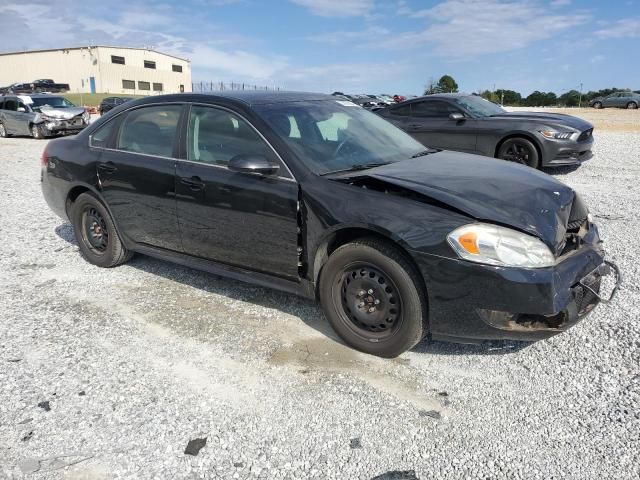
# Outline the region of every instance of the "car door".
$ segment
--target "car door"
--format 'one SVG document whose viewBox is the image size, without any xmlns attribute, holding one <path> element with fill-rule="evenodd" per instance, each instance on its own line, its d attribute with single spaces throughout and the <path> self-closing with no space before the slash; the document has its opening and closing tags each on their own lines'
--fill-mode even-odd
<svg viewBox="0 0 640 480">
<path fill-rule="evenodd" d="M 619 100 L 619 94 L 617 93 L 613 93 L 603 99 L 603 106 L 606 107 L 614 107 L 618 106 Z"/>
<path fill-rule="evenodd" d="M 182 251 L 177 221 L 175 190 L 175 168 L 178 146 L 178 128 L 184 105 L 179 103 L 137 107 L 118 116 L 92 135 L 91 146 L 100 150 L 100 156 L 97 165 L 97 173 L 101 192 L 111 211 L 121 232 L 134 242 L 175 251 Z"/>
<path fill-rule="evenodd" d="M 389 121 L 400 128 L 406 131 L 408 122 L 411 116 L 411 104 L 404 104 L 406 105 L 401 105 L 389 107 L 387 111 L 382 112 L 384 117 Z"/>
<path fill-rule="evenodd" d="M 177 211 L 183 246 L 186 253 L 210 260 L 294 279 L 298 277 L 298 226 L 297 219 L 298 185 L 279 157 L 250 123 L 236 113 L 221 107 L 192 105 L 186 127 L 186 159 L 177 163 L 176 173 Z M 227 166 L 234 156 L 241 154 L 261 155 L 280 165 L 279 172 L 272 176 L 232 171 Z"/>
<path fill-rule="evenodd" d="M 453 120 L 449 118 L 452 113 L 463 113 L 460 109 L 446 101 L 428 99 L 411 103 L 411 116 L 407 121 L 406 131 L 424 145 L 429 147 L 474 153 L 476 149 L 477 129 L 476 120 L 467 116 L 461 120 Z"/>
</svg>

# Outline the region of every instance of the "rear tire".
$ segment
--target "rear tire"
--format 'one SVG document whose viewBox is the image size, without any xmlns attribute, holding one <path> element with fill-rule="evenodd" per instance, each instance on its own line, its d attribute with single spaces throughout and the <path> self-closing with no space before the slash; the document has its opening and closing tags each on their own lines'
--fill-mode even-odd
<svg viewBox="0 0 640 480">
<path fill-rule="evenodd" d="M 518 137 L 508 139 L 502 143 L 498 151 L 497 157 L 504 160 L 510 161 L 531 167 L 532 168 L 538 168 L 539 164 L 539 154 L 534 144 L 526 138 Z"/>
<path fill-rule="evenodd" d="M 124 247 L 109 213 L 103 204 L 93 195 L 89 193 L 83 193 L 77 197 L 71 208 L 70 217 L 73 225 L 75 237 L 82 255 L 88 262 L 100 267 L 109 268 L 125 263 L 134 255 Z"/>
<path fill-rule="evenodd" d="M 327 319 L 337 334 L 350 346 L 365 353 L 387 358 L 395 357 L 412 348 L 427 334 L 427 303 L 419 273 L 402 252 L 392 245 L 379 241 L 364 238 L 342 246 L 333 252 L 322 269 L 319 285 L 320 300 Z"/>
<path fill-rule="evenodd" d="M 629 102 L 626 107 L 628 109 L 636 109 L 638 108 L 638 104 L 634 102 Z"/>
<path fill-rule="evenodd" d="M 6 130 L 6 128 L 2 122 L 0 122 L 0 138 L 7 138 L 9 135 Z"/>
<path fill-rule="evenodd" d="M 603 106 L 601 102 L 594 102 L 593 106 L 595 109 L 599 109 L 603 108 Z"/>
</svg>

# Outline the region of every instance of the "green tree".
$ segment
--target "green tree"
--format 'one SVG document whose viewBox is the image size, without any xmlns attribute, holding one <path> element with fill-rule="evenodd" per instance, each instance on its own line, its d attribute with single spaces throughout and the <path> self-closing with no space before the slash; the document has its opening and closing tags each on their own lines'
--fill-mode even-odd
<svg viewBox="0 0 640 480">
<path fill-rule="evenodd" d="M 458 85 L 453 78 L 449 75 L 444 75 L 436 82 L 434 78 L 430 78 L 429 82 L 425 87 L 424 95 L 427 95 L 439 93 L 453 93 L 458 92 Z"/>
<path fill-rule="evenodd" d="M 503 89 L 499 89 L 494 92 L 498 98 L 498 102 L 504 105 L 513 106 L 517 106 L 521 105 L 522 99 L 521 94 L 517 92 L 512 90 Z"/>
<path fill-rule="evenodd" d="M 580 99 L 580 92 L 576 90 L 571 90 L 566 92 L 557 98 L 559 103 L 568 107 L 574 107 L 578 106 Z"/>
</svg>

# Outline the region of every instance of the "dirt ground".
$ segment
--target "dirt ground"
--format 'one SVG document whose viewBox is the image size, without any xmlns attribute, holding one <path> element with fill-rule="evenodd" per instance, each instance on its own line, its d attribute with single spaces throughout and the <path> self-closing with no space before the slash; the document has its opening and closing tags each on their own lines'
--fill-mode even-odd
<svg viewBox="0 0 640 480">
<path fill-rule="evenodd" d="M 640 109 L 632 110 L 612 108 L 603 109 L 585 108 L 542 108 L 520 107 L 511 107 L 507 110 L 514 111 L 518 111 L 522 110 L 559 113 L 571 115 L 579 117 L 593 124 L 596 130 L 600 131 L 617 132 L 640 132 Z"/>
</svg>

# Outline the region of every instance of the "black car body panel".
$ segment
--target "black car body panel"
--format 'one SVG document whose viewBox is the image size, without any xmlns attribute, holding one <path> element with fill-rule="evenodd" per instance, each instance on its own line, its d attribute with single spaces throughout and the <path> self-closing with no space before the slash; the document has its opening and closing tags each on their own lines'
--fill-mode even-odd
<svg viewBox="0 0 640 480">
<path fill-rule="evenodd" d="M 492 157 L 496 157 L 501 143 L 512 137 L 522 137 L 533 142 L 542 158 L 540 166 L 545 167 L 578 164 L 592 158 L 593 134 L 593 125 L 574 116 L 541 112 L 503 112 L 495 115 L 482 117 L 458 104 L 456 99 L 469 96 L 460 94 L 437 94 L 414 99 L 374 112 L 384 117 L 428 147 L 458 151 Z M 440 116 L 422 117 L 418 109 L 435 101 L 444 107 Z M 575 133 L 572 138 L 564 140 L 546 138 L 540 131 L 550 130 Z M 450 113 L 462 113 L 464 118 L 457 121 L 449 118 Z"/>
<path fill-rule="evenodd" d="M 368 176 L 408 189 L 437 200 L 481 221 L 487 221 L 513 227 L 539 237 L 554 251 L 559 252 L 563 244 L 568 220 L 575 194 L 573 190 L 548 175 L 528 169 L 519 165 L 506 169 L 498 162 L 492 159 L 447 151 L 442 151 L 430 155 L 367 170 Z M 470 162 L 476 162 L 473 168 L 469 168 Z"/>
<path fill-rule="evenodd" d="M 311 102 L 336 102 L 332 96 L 299 93 L 231 92 L 219 95 L 180 94 L 146 98 L 118 106 L 110 114 L 93 123 L 73 139 L 60 139 L 48 143 L 42 174 L 42 189 L 48 205 L 60 216 L 68 219 L 68 208 L 80 192 L 90 191 L 104 202 L 126 247 L 132 250 L 226 276 L 314 298 L 322 266 L 336 244 L 361 236 L 373 236 L 395 244 L 415 263 L 428 294 L 430 332 L 434 337 L 465 341 L 500 338 L 534 340 L 551 336 L 570 327 L 599 303 L 595 297 L 587 304 L 575 292 L 583 277 L 603 262 L 604 255 L 597 229 L 587 218 L 586 210 L 573 190 L 543 173 L 506 162 L 443 151 L 358 172 L 320 176 L 311 170 L 253 107 Z M 286 169 L 273 176 L 236 172 L 210 164 L 207 168 L 186 159 L 185 112 L 181 118 L 171 156 L 155 157 L 119 151 L 110 144 L 100 145 L 91 137 L 111 122 L 115 133 L 124 113 L 155 104 L 184 106 L 186 113 L 192 105 L 209 105 L 230 111 L 249 122 L 277 154 Z M 449 244 L 446 236 L 458 227 L 481 221 L 508 226 L 540 238 L 555 254 L 557 265 L 536 269 L 492 266 L 461 260 Z M 484 312 L 505 312 L 491 315 L 488 321 Z M 535 316 L 535 326 L 525 323 Z M 581 228 L 574 234 L 574 222 Z"/>
</svg>

